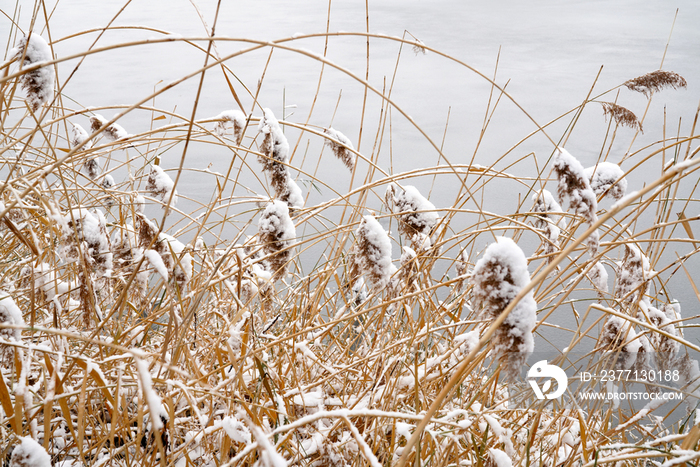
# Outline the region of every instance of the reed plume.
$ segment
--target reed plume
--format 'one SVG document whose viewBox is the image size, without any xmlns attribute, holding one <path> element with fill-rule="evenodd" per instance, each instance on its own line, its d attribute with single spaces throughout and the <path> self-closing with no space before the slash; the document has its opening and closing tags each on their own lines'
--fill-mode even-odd
<svg viewBox="0 0 700 467">
<path fill-rule="evenodd" d="M 650 97 L 653 92 L 656 92 L 668 87 L 675 89 L 688 87 L 685 79 L 677 73 L 671 71 L 657 70 L 622 83 L 629 89 L 633 91 L 640 92 L 646 97 Z"/>
<path fill-rule="evenodd" d="M 104 130 L 103 133 L 108 141 L 116 141 L 128 137 L 128 134 L 125 129 L 118 124 L 114 123 L 108 125 L 107 126 L 108 120 L 97 113 L 96 115 L 90 117 L 91 127 L 91 131 L 94 133 L 104 126 L 107 125 Z"/>
<path fill-rule="evenodd" d="M 558 179 L 557 193 L 560 201 L 568 200 L 569 206 L 577 215 L 582 216 L 589 225 L 597 222 L 597 202 L 595 194 L 592 189 L 585 171 L 580 162 L 563 148 L 556 148 L 553 167 Z M 599 242 L 599 235 L 597 231 L 590 235 L 587 241 L 587 246 L 591 257 L 596 254 Z"/>
<path fill-rule="evenodd" d="M 539 193 L 535 193 L 532 197 L 534 204 L 531 212 L 536 213 L 536 219 L 534 223 L 535 228 L 542 230 L 545 237 L 545 242 L 543 240 L 544 254 L 549 255 L 548 262 L 551 262 L 554 258 L 553 253 L 559 250 L 559 244 L 558 240 L 562 229 L 565 229 L 565 219 L 560 213 L 564 211 L 548 190 L 542 189 Z"/>
<path fill-rule="evenodd" d="M 430 236 L 437 224 L 439 217 L 433 204 L 429 201 L 413 186 L 408 185 L 402 188 L 392 182 L 387 188 L 385 198 L 388 206 L 397 217 L 399 221 L 399 230 L 412 244 L 414 250 L 425 250 L 433 244 Z"/>
<path fill-rule="evenodd" d="M 19 80 L 21 86 L 27 94 L 27 100 L 32 110 L 35 112 L 44 104 L 49 101 L 53 94 L 55 75 L 53 66 L 42 66 L 35 70 L 20 75 Z M 10 53 L 11 59 L 23 59 L 22 67 L 26 67 L 41 62 L 53 60 L 51 49 L 45 40 L 38 34 L 32 32 L 27 36 L 22 37 L 15 48 Z"/>
<path fill-rule="evenodd" d="M 634 113 L 628 109 L 617 104 L 608 102 L 601 102 L 605 116 L 613 119 L 617 125 L 630 127 L 631 128 L 636 128 L 643 133 L 642 124 Z"/>
<path fill-rule="evenodd" d="M 356 249 L 355 251 L 357 263 L 361 272 L 367 276 L 370 284 L 375 291 L 379 291 L 389 284 L 392 273 L 392 266 L 391 253 L 392 247 L 391 242 L 387 233 L 377 220 L 372 215 L 365 215 L 357 231 Z"/>
<path fill-rule="evenodd" d="M 263 251 L 268 257 L 269 266 L 274 280 L 279 280 L 285 276 L 291 256 L 291 247 L 294 243 L 296 235 L 296 231 L 289 215 L 289 209 L 286 203 L 279 200 L 274 200 L 267 205 L 258 224 L 258 228 L 259 240 L 263 247 Z"/>
<path fill-rule="evenodd" d="M 585 169 L 586 178 L 590 180 L 591 188 L 597 196 L 605 195 L 606 197 L 610 197 L 617 200 L 621 199 L 626 194 L 627 186 L 627 181 L 624 177 L 624 173 L 618 165 L 608 162 L 599 162 L 596 166 L 590 167 Z"/>
<path fill-rule="evenodd" d="M 325 140 L 325 144 L 329 146 L 337 158 L 341 160 L 349 170 L 353 170 L 355 163 L 354 147 L 349 138 L 339 131 L 333 128 L 324 128 L 324 133 L 328 135 L 330 139 Z"/>
<path fill-rule="evenodd" d="M 514 241 L 508 238 L 498 237 L 496 242 L 489 245 L 481 259 L 476 263 L 470 281 L 473 286 L 472 293 L 473 305 L 480 310 L 480 316 L 484 319 L 491 321 L 496 319 L 530 280 L 530 276 L 527 267 L 527 260 L 524 254 Z M 521 300 L 516 305 L 494 335 L 494 353 L 503 364 L 504 376 L 509 380 L 516 378 L 527 358 L 534 348 L 534 340 L 532 334 L 536 319 L 537 305 L 531 291 Z"/>
<path fill-rule="evenodd" d="M 174 182 L 166 172 L 159 165 L 153 165 L 149 174 L 146 189 L 149 193 L 159 198 L 164 203 L 161 208 L 165 209 L 169 200 L 171 206 L 176 206 L 178 199 L 177 191 L 174 187 Z"/>
<path fill-rule="evenodd" d="M 240 144 L 243 137 L 243 133 L 246 123 L 246 117 L 244 113 L 239 110 L 229 110 L 221 113 L 214 118 L 218 120 L 214 128 L 214 132 L 222 138 L 225 134 L 227 129 L 231 127 L 233 130 L 235 143 Z"/>
<path fill-rule="evenodd" d="M 636 302 L 644 297 L 648 287 L 647 280 L 652 272 L 648 258 L 637 246 L 631 243 L 625 243 L 625 252 L 622 261 L 618 263 L 617 282 L 614 293 L 615 297 L 626 302 Z"/>
</svg>

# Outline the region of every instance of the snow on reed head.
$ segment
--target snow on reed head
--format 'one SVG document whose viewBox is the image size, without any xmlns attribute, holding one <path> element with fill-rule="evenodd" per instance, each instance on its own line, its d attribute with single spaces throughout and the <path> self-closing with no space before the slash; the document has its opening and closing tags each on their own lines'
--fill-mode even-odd
<svg viewBox="0 0 700 467">
<path fill-rule="evenodd" d="M 11 296 L 4 291 L 0 291 L 0 323 L 21 326 L 25 324 L 21 311 Z M 0 338 L 8 340 L 10 339 L 19 340 L 21 339 L 21 329 L 0 329 Z"/>
<path fill-rule="evenodd" d="M 594 224 L 597 220 L 597 202 L 595 194 L 591 188 L 588 178 L 583 167 L 580 162 L 563 148 L 557 148 L 555 154 L 553 167 L 558 179 L 557 193 L 560 201 L 567 199 L 569 203 L 569 207 L 574 210 L 576 214 L 582 216 L 588 224 Z M 587 247 L 591 256 L 596 255 L 599 244 L 599 235 L 596 230 L 587 240 Z"/>
<path fill-rule="evenodd" d="M 259 221 L 258 228 L 259 240 L 263 247 L 263 252 L 269 256 L 268 260 L 273 277 L 276 280 L 281 278 L 285 275 L 291 255 L 290 247 L 293 245 L 296 234 L 295 227 L 290 218 L 287 204 L 279 200 L 274 200 L 267 205 Z"/>
<path fill-rule="evenodd" d="M 23 326 L 25 325 L 21 311 L 14 301 L 12 297 L 3 291 L 0 291 L 0 324 Z M 7 341 L 21 341 L 21 329 L 4 328 L 0 330 L 0 339 Z M 4 362 L 11 361 L 14 354 L 14 347 L 4 345 L 0 345 L 0 366 Z"/>
<path fill-rule="evenodd" d="M 615 363 L 615 370 L 620 369 L 624 370 L 628 369 L 634 364 L 641 346 L 641 342 L 636 333 L 628 321 L 620 317 L 613 315 L 609 315 L 601 331 L 600 340 L 600 348 L 612 352 Z"/>
<path fill-rule="evenodd" d="M 58 226 L 60 233 L 60 244 L 59 255 L 67 262 L 79 261 L 81 249 L 86 253 L 89 264 L 95 271 L 103 275 L 113 268 L 112 260 L 113 256 L 111 250 L 110 240 L 106 228 L 106 221 L 102 212 L 96 209 L 91 212 L 84 208 L 76 208 L 63 215 L 55 213 L 52 217 Z"/>
<path fill-rule="evenodd" d="M 128 137 L 128 134 L 125 129 L 116 123 L 112 123 L 106 127 L 103 133 L 108 141 L 116 141 L 120 139 Z M 108 123 L 108 120 L 102 116 L 98 114 L 90 117 L 91 126 L 91 130 L 93 133 L 97 131 Z"/>
<path fill-rule="evenodd" d="M 627 181 L 624 177 L 624 173 L 618 165 L 608 162 L 599 162 L 596 166 L 585 169 L 586 178 L 590 180 L 591 188 L 597 196 L 603 195 L 611 197 L 618 200 L 625 196 L 627 188 Z"/>
<path fill-rule="evenodd" d="M 246 117 L 244 113 L 239 110 L 228 110 L 221 113 L 214 118 L 218 120 L 214 128 L 214 132 L 219 136 L 223 138 L 230 123 L 234 133 L 234 140 L 238 145 L 242 141 L 243 133 L 246 123 Z"/>
<path fill-rule="evenodd" d="M 22 74 L 19 79 L 20 84 L 27 94 L 27 100 L 31 108 L 35 112 L 50 99 L 53 93 L 54 81 L 54 68 L 51 66 L 44 66 L 35 70 Z M 17 45 L 10 53 L 11 59 L 21 59 L 24 54 L 22 67 L 26 67 L 41 62 L 52 60 L 52 55 L 50 47 L 44 39 L 39 35 L 35 33 L 30 33 L 28 38 L 27 36 L 22 37 Z"/>
<path fill-rule="evenodd" d="M 21 438 L 21 444 L 15 446 L 10 460 L 9 467 L 51 467 L 51 459 L 49 455 L 43 447 L 29 436 Z"/>
<path fill-rule="evenodd" d="M 498 237 L 496 242 L 489 245 L 483 256 L 475 265 L 470 282 L 474 286 L 472 290 L 474 305 L 481 308 L 481 315 L 488 320 L 493 320 L 506 308 L 524 286 L 530 282 L 527 260 L 524 254 L 514 241 L 508 238 Z M 495 352 L 504 365 L 504 376 L 509 379 L 517 377 L 524 362 L 534 348 L 532 330 L 535 326 L 537 305 L 531 292 L 520 300 L 494 335 Z"/>
<path fill-rule="evenodd" d="M 149 174 L 146 190 L 153 195 L 159 197 L 163 203 L 168 203 L 172 195 L 171 206 L 176 206 L 178 198 L 176 189 L 174 191 L 174 182 L 166 172 L 159 165 L 153 165 Z M 163 204 L 162 208 L 165 209 L 167 205 Z"/>
<path fill-rule="evenodd" d="M 263 133 L 263 140 L 261 144 L 261 152 L 264 157 L 258 157 L 258 161 L 263 165 L 264 170 L 269 170 L 271 164 L 288 162 L 289 144 L 278 122 L 270 108 L 263 109 L 264 114 L 259 123 L 258 128 L 259 133 Z"/>
<path fill-rule="evenodd" d="M 286 202 L 290 209 L 303 207 L 304 201 L 300 189 L 293 179 L 286 165 L 288 161 L 289 144 L 281 129 L 279 123 L 270 109 L 266 108 L 258 126 L 258 131 L 263 134 L 263 141 L 260 146 L 261 154 L 258 158 L 258 162 L 262 165 L 264 171 L 268 173 L 276 198 Z"/>
<path fill-rule="evenodd" d="M 71 148 L 74 148 L 78 146 L 89 139 L 89 135 L 85 129 L 81 125 L 77 124 L 73 124 L 71 141 L 70 139 Z M 83 144 L 82 149 L 87 149 L 91 147 L 93 142 L 89 141 L 84 145 Z"/>
<path fill-rule="evenodd" d="M 563 148 L 557 148 L 554 159 L 554 169 L 557 175 L 558 181 L 557 193 L 560 201 L 568 200 L 570 209 L 571 207 L 577 214 L 583 216 L 588 223 L 593 223 L 596 219 L 597 204 L 595 196 L 592 190 L 584 169 L 580 162 Z"/>
<path fill-rule="evenodd" d="M 635 302 L 639 299 L 643 299 L 645 293 L 648 287 L 646 282 L 652 273 L 649 261 L 646 255 L 634 244 L 628 243 L 625 246 L 625 252 L 622 261 L 618 263 L 617 283 L 614 292 L 614 296 L 627 302 Z"/>
<path fill-rule="evenodd" d="M 391 256 L 392 250 L 391 242 L 387 233 L 376 219 L 370 215 L 365 215 L 357 231 L 356 258 L 361 271 L 366 275 L 375 291 L 383 289 L 389 282 L 393 272 Z"/>
<path fill-rule="evenodd" d="M 397 215 L 399 222 L 399 230 L 413 243 L 418 247 L 423 245 L 436 225 L 439 217 L 433 204 L 424 197 L 421 194 L 414 186 L 408 185 L 402 188 L 392 182 L 387 188 L 385 196 L 387 203 L 390 207 L 393 205 L 392 211 Z"/>
<path fill-rule="evenodd" d="M 545 255 L 551 255 L 557 251 L 559 246 L 558 241 L 561 231 L 565 226 L 565 218 L 557 213 L 563 212 L 561 207 L 548 190 L 542 189 L 539 193 L 535 193 L 532 197 L 534 204 L 532 212 L 537 213 L 536 219 L 533 225 L 538 229 L 543 230 L 546 239 L 543 243 Z M 548 261 L 551 262 L 555 256 L 549 256 Z"/>
<path fill-rule="evenodd" d="M 629 89 L 633 91 L 640 92 L 649 98 L 652 93 L 662 90 L 663 88 L 670 87 L 674 89 L 687 87 L 687 82 L 680 74 L 671 71 L 657 70 L 627 81 L 623 84 Z"/>
<path fill-rule="evenodd" d="M 353 145 L 349 138 L 339 131 L 333 128 L 324 128 L 324 133 L 328 135 L 330 139 L 325 141 L 325 142 L 331 149 L 337 158 L 341 160 L 349 170 L 353 170 L 355 162 L 354 146 Z"/>
</svg>

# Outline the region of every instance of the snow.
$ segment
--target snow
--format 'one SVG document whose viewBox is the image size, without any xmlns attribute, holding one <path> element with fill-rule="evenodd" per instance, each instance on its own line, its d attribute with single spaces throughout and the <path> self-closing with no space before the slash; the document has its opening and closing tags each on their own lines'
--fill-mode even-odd
<svg viewBox="0 0 700 467">
<path fill-rule="evenodd" d="M 370 215 L 365 215 L 357 232 L 357 246 L 361 271 L 368 275 L 370 284 L 377 290 L 381 290 L 389 283 L 392 273 L 392 262 L 391 258 L 392 248 L 391 242 L 387 233 L 376 219 Z"/>
<path fill-rule="evenodd" d="M 218 121 L 214 127 L 214 131 L 218 136 L 223 137 L 227 129 L 232 127 L 234 131 L 234 135 L 236 143 L 240 143 L 243 135 L 243 130 L 246 123 L 246 116 L 241 110 L 227 110 L 214 117 Z"/>
<path fill-rule="evenodd" d="M 387 198 L 390 198 L 396 208 L 392 211 L 397 214 L 402 224 L 404 232 L 410 238 L 417 234 L 428 236 L 437 223 L 439 217 L 436 211 L 435 206 L 422 195 L 417 188 L 411 185 L 407 185 L 402 188 L 392 182 L 387 189 Z"/>
<path fill-rule="evenodd" d="M 227 415 L 221 422 L 223 428 L 227 434 L 233 441 L 246 445 L 248 445 L 252 442 L 250 430 L 241 422 L 235 418 Z"/>
<path fill-rule="evenodd" d="M 81 144 L 89 139 L 89 135 L 85 129 L 81 125 L 77 124 L 73 124 L 72 133 L 72 137 L 70 142 L 71 148 L 75 148 Z M 82 146 L 82 149 L 88 149 L 92 146 L 92 142 L 88 142 Z"/>
<path fill-rule="evenodd" d="M 53 66 L 44 66 L 20 76 L 19 81 L 22 87 L 27 93 L 27 99 L 30 105 L 35 112 L 52 97 L 55 79 Z M 20 59 L 24 56 L 22 67 L 27 67 L 42 62 L 52 61 L 52 54 L 51 49 L 46 41 L 38 34 L 32 32 L 29 36 L 22 37 L 16 47 L 10 53 L 10 57 Z"/>
<path fill-rule="evenodd" d="M 334 154 L 338 158 L 351 170 L 353 169 L 356 159 L 354 152 L 354 147 L 349 138 L 339 131 L 333 128 L 327 128 L 323 131 L 330 139 L 326 140 L 326 144 L 330 147 Z"/>
<path fill-rule="evenodd" d="M 554 213 L 561 213 L 563 210 L 559 203 L 555 200 L 552 194 L 547 189 L 542 189 L 540 192 L 533 194 L 532 199 L 535 204 L 534 204 L 532 212 L 539 214 L 535 226 L 540 229 L 545 229 L 548 225 L 552 225 L 562 230 L 565 226 L 565 220 L 562 216 L 553 214 Z"/>
<path fill-rule="evenodd" d="M 304 207 L 304 199 L 301 190 L 295 181 L 291 177 L 287 170 L 286 187 L 286 193 L 282 197 L 285 202 L 291 207 L 300 209 Z"/>
<path fill-rule="evenodd" d="M 171 194 L 173 191 L 171 205 L 175 206 L 178 199 L 177 192 L 174 188 L 174 182 L 166 172 L 159 165 L 153 165 L 147 182 L 146 189 L 148 191 L 155 196 L 158 196 L 162 202 L 166 203 L 170 200 Z"/>
<path fill-rule="evenodd" d="M 266 436 L 262 429 L 254 425 L 251 425 L 251 430 L 256 439 L 260 455 L 260 467 L 287 467 L 287 462 L 275 449 Z"/>
<path fill-rule="evenodd" d="M 150 263 L 163 278 L 167 282 L 169 277 L 167 268 L 160 255 L 157 251 L 151 249 L 147 249 L 144 251 L 144 255 Z"/>
<path fill-rule="evenodd" d="M 128 134 L 125 129 L 116 123 L 112 123 L 106 127 L 103 133 L 105 137 L 108 141 L 116 141 L 120 139 L 128 137 Z M 91 125 L 91 129 L 94 133 L 104 126 L 108 124 L 108 120 L 99 114 L 96 114 L 90 118 Z"/>
<path fill-rule="evenodd" d="M 131 351 L 135 358 L 134 358 L 138 371 L 143 393 L 145 397 L 151 416 L 152 423 L 155 430 L 159 430 L 163 428 L 163 423 L 160 416 L 164 412 L 161 398 L 157 395 L 152 386 L 152 378 L 146 362 L 139 357 L 133 348 Z"/>
<path fill-rule="evenodd" d="M 289 210 L 286 203 L 279 200 L 274 200 L 267 205 L 259 222 L 259 232 L 263 232 L 267 234 L 274 235 L 278 241 L 284 246 L 290 246 L 296 236 L 296 232 L 295 227 L 289 215 Z"/>
<path fill-rule="evenodd" d="M 286 163 L 288 160 L 289 144 L 272 110 L 268 108 L 263 108 L 264 115 L 261 119 L 258 126 L 258 131 L 264 135 L 264 139 L 262 145 L 263 149 L 262 151 L 266 156 L 271 158 L 280 163 Z M 259 160 L 264 166 L 268 166 L 271 161 L 265 160 Z"/>
<path fill-rule="evenodd" d="M 498 449 L 494 448 L 489 448 L 489 453 L 495 467 L 513 467 L 512 461 L 508 455 L 504 452 Z"/>
<path fill-rule="evenodd" d="M 524 286 L 529 283 L 530 277 L 527 267 L 527 260 L 523 252 L 513 240 L 503 237 L 498 237 L 496 242 L 489 245 L 483 256 L 476 264 L 470 281 L 474 286 L 473 292 L 475 305 L 483 307 L 482 316 L 488 319 L 495 319 L 510 303 Z M 536 314 L 537 306 L 531 291 L 516 304 L 495 335 L 496 342 L 495 352 L 501 356 L 506 352 L 518 352 L 523 359 L 535 349 L 532 331 L 536 323 Z"/>
<path fill-rule="evenodd" d="M 590 223 L 595 222 L 596 219 L 597 203 L 595 195 L 592 189 L 586 172 L 580 162 L 563 148 L 557 148 L 554 159 L 554 169 L 557 173 L 558 181 L 558 195 L 560 200 L 568 199 L 570 208 L 574 209 L 576 213 L 582 216 Z"/>
<path fill-rule="evenodd" d="M 49 455 L 43 447 L 31 437 L 27 436 L 22 438 L 20 444 L 13 449 L 9 465 L 11 467 L 51 467 L 51 459 Z"/>
<path fill-rule="evenodd" d="M 627 181 L 624 177 L 624 173 L 618 165 L 608 162 L 599 162 L 596 166 L 590 167 L 585 169 L 585 176 L 590 182 L 591 188 L 597 196 L 604 194 L 618 200 L 625 196 L 627 185 Z"/>
<path fill-rule="evenodd" d="M 25 325 L 21 311 L 11 296 L 4 291 L 0 291 L 0 323 L 23 326 Z M 21 340 L 21 329 L 0 329 L 0 338 L 7 339 Z"/>
</svg>

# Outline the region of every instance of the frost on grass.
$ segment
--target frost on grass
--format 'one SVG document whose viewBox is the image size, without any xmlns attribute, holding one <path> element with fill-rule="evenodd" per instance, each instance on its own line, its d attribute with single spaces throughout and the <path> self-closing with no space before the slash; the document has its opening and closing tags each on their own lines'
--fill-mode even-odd
<svg viewBox="0 0 700 467">
<path fill-rule="evenodd" d="M 261 153 L 258 157 L 258 161 L 270 178 L 270 182 L 275 193 L 275 197 L 287 203 L 290 208 L 302 208 L 304 203 L 301 191 L 292 178 L 287 166 L 289 158 L 289 144 L 276 118 L 270 109 L 265 108 L 263 118 L 259 121 L 258 132 L 262 134 L 263 138 L 260 148 Z"/>
<path fill-rule="evenodd" d="M 102 116 L 98 114 L 90 117 L 91 126 L 91 130 L 93 133 L 97 131 L 104 126 L 107 125 L 106 127 L 103 132 L 103 133 L 108 141 L 116 141 L 120 139 L 128 137 L 128 134 L 125 129 L 118 124 L 114 123 L 108 125 L 107 126 L 108 120 Z"/>
<path fill-rule="evenodd" d="M 162 206 L 164 210 L 169 200 L 171 206 L 175 206 L 178 199 L 177 192 L 174 188 L 174 182 L 166 172 L 159 165 L 153 165 L 150 173 L 149 174 L 146 190 L 151 194 L 158 197 L 165 205 Z"/>
<path fill-rule="evenodd" d="M 333 128 L 324 128 L 324 133 L 328 135 L 330 139 L 325 142 L 331 149 L 337 158 L 340 159 L 349 170 L 353 170 L 355 163 L 354 147 L 349 138 L 339 131 Z"/>
<path fill-rule="evenodd" d="M 365 274 L 375 291 L 379 291 L 389 284 L 393 272 L 391 259 L 392 249 L 391 242 L 387 233 L 376 219 L 370 215 L 365 215 L 357 231 L 356 258 L 361 272 Z"/>
<path fill-rule="evenodd" d="M 242 141 L 243 133 L 246 123 L 246 117 L 244 113 L 239 110 L 229 110 L 221 113 L 214 118 L 218 120 L 214 128 L 214 132 L 220 137 L 224 136 L 228 128 L 233 128 L 234 140 L 238 145 Z"/>
<path fill-rule="evenodd" d="M 644 297 L 648 286 L 646 283 L 652 273 L 649 261 L 645 254 L 635 245 L 628 242 L 625 246 L 625 252 L 622 261 L 618 263 L 617 282 L 614 293 L 615 297 L 626 302 L 635 302 Z"/>
<path fill-rule="evenodd" d="M 585 169 L 586 178 L 590 180 L 591 189 L 598 196 L 604 195 L 611 197 L 616 200 L 618 200 L 625 196 L 627 185 L 627 181 L 624 177 L 624 173 L 618 165 L 608 162 L 599 162 L 596 166 L 590 167 Z"/>
<path fill-rule="evenodd" d="M 594 224 L 597 220 L 597 202 L 595 194 L 592 189 L 585 171 L 580 162 L 563 148 L 557 148 L 554 159 L 554 170 L 558 179 L 557 193 L 560 201 L 568 200 L 570 209 L 573 209 L 577 215 L 581 216 L 589 224 Z M 598 233 L 596 232 L 589 237 L 587 245 L 591 256 L 595 255 L 597 251 L 599 240 Z"/>
<path fill-rule="evenodd" d="M 385 196 L 388 205 L 397 216 L 399 223 L 399 229 L 404 236 L 410 241 L 416 250 L 424 250 L 432 244 L 430 236 L 438 221 L 439 216 L 434 205 L 424 197 L 421 194 L 414 186 L 408 185 L 402 188 L 392 182 L 387 188 Z"/>
<path fill-rule="evenodd" d="M 51 459 L 49 455 L 43 447 L 28 435 L 27 437 L 20 438 L 21 442 L 19 445 L 15 446 L 9 463 L 9 467 L 52 467 Z"/>
<path fill-rule="evenodd" d="M 515 242 L 507 238 L 499 237 L 496 242 L 489 245 L 481 259 L 476 263 L 471 279 L 473 287 L 473 302 L 476 307 L 481 309 L 481 316 L 490 321 L 496 319 L 530 280 L 530 276 L 527 267 L 527 259 Z M 532 330 L 535 326 L 537 305 L 531 292 L 518 302 L 494 335 L 496 356 L 504 363 L 504 375 L 508 378 L 516 378 L 527 357 L 534 349 Z"/>
<path fill-rule="evenodd" d="M 53 94 L 54 80 L 55 79 L 53 66 L 42 66 L 35 70 L 25 73 L 20 76 L 19 81 L 21 86 L 27 94 L 27 100 L 34 113 L 44 104 L 49 101 Z M 29 37 L 25 36 L 21 38 L 15 49 L 10 52 L 10 56 L 14 59 L 23 59 L 22 68 L 27 67 L 37 63 L 51 61 L 52 57 L 51 49 L 45 40 L 39 35 L 35 33 L 30 33 Z"/>
<path fill-rule="evenodd" d="M 542 189 L 539 193 L 535 193 L 532 198 L 534 203 L 532 212 L 537 214 L 534 224 L 535 228 L 542 230 L 546 240 L 543 242 L 545 255 L 551 255 L 559 250 L 559 238 L 561 230 L 565 228 L 565 219 L 560 213 L 564 211 L 548 190 Z M 549 261 L 553 260 L 555 256 L 550 256 Z"/>
<path fill-rule="evenodd" d="M 289 215 L 289 210 L 287 204 L 279 200 L 274 200 L 266 206 L 258 225 L 259 240 L 263 247 L 263 252 L 267 255 L 271 271 L 275 280 L 282 278 L 286 273 L 291 256 L 291 251 L 290 247 L 293 245 L 296 234 L 295 227 Z"/>
</svg>

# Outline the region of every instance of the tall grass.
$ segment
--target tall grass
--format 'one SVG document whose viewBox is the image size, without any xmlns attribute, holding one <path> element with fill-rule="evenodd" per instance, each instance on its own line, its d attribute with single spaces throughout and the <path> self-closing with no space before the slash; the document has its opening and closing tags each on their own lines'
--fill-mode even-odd
<svg viewBox="0 0 700 467">
<path fill-rule="evenodd" d="M 640 92 L 655 100 L 687 83 L 676 73 L 656 71 L 602 92 L 591 89 L 582 104 L 545 125 L 538 124 L 503 87 L 469 65 L 415 39 L 358 32 L 297 36 L 270 42 L 236 38 L 243 48 L 222 57 L 213 46 L 234 40 L 208 37 L 164 37 L 106 46 L 37 61 L 28 60 L 22 29 L 49 39 L 52 25 L 39 7 L 29 23 L 10 27 L 6 56 L 0 72 L 0 215 L 2 219 L 0 317 L 0 452 L 5 459 L 26 435 L 40 443 L 54 461 L 90 465 L 508 465 L 645 465 L 648 460 L 696 462 L 698 377 L 693 331 L 697 302 L 677 304 L 669 292 L 671 282 L 689 283 L 700 301 L 696 285 L 698 244 L 698 167 L 696 130 L 663 138 L 635 149 L 644 118 L 612 101 L 615 92 Z M 377 89 L 363 76 L 296 44 L 309 37 L 346 36 L 410 47 L 481 77 L 493 90 L 481 134 L 488 134 L 490 118 L 501 100 L 513 102 L 536 128 L 485 167 L 445 151 L 392 97 L 392 88 Z M 345 130 L 289 118 L 258 98 L 260 83 L 239 81 L 231 60 L 262 49 L 291 51 L 310 64 L 337 69 L 354 80 L 365 96 L 357 140 Z M 680 376 L 666 385 L 684 394 L 683 406 L 665 421 L 651 404 L 636 407 L 590 402 L 538 401 L 527 383 L 511 376 L 531 352 L 521 332 L 534 332 L 534 353 L 544 352 L 572 378 L 579 370 L 638 369 L 658 352 L 657 363 Z M 187 75 L 121 107 L 82 107 L 62 90 L 83 58 L 127 47 L 134 53 L 160 42 L 187 43 L 202 56 Z M 204 118 L 197 115 L 198 97 L 189 117 L 155 105 L 155 99 L 191 79 L 198 83 L 198 96 L 209 73 L 222 72 L 228 85 L 219 90 L 240 107 Z M 392 135 L 392 117 L 412 124 L 414 137 L 432 146 L 437 164 L 397 173 L 379 162 L 385 160 L 384 134 Z M 602 104 L 608 132 L 590 138 L 600 155 L 588 171 L 564 147 L 584 110 Z M 477 263 L 497 237 L 511 238 L 526 255 L 527 273 L 515 280 L 508 257 Z M 227 154 L 231 163 L 222 171 L 194 167 L 192 152 L 204 150 Z M 379 96 L 381 116 L 375 129 L 366 124 L 367 94 Z M 519 328 L 518 305 L 536 306 L 536 324 Z M 514 198 L 492 212 L 483 200 L 498 191 Z M 133 113 L 149 115 L 150 127 L 130 127 L 123 122 Z M 207 197 L 195 198 L 183 189 L 189 182 L 210 188 Z M 325 176 L 324 165 L 349 177 L 349 188 Z M 456 193 L 450 205 L 431 202 L 447 186 Z M 630 142 L 630 152 L 621 156 L 611 149 L 620 138 Z M 539 151 L 523 154 L 518 148 L 538 137 Z M 571 122 L 557 135 L 553 122 Z M 658 393 L 659 383 L 649 383 L 646 392 Z M 519 173 L 530 163 L 536 173 Z M 523 355 L 502 355 L 510 347 Z"/>
</svg>

